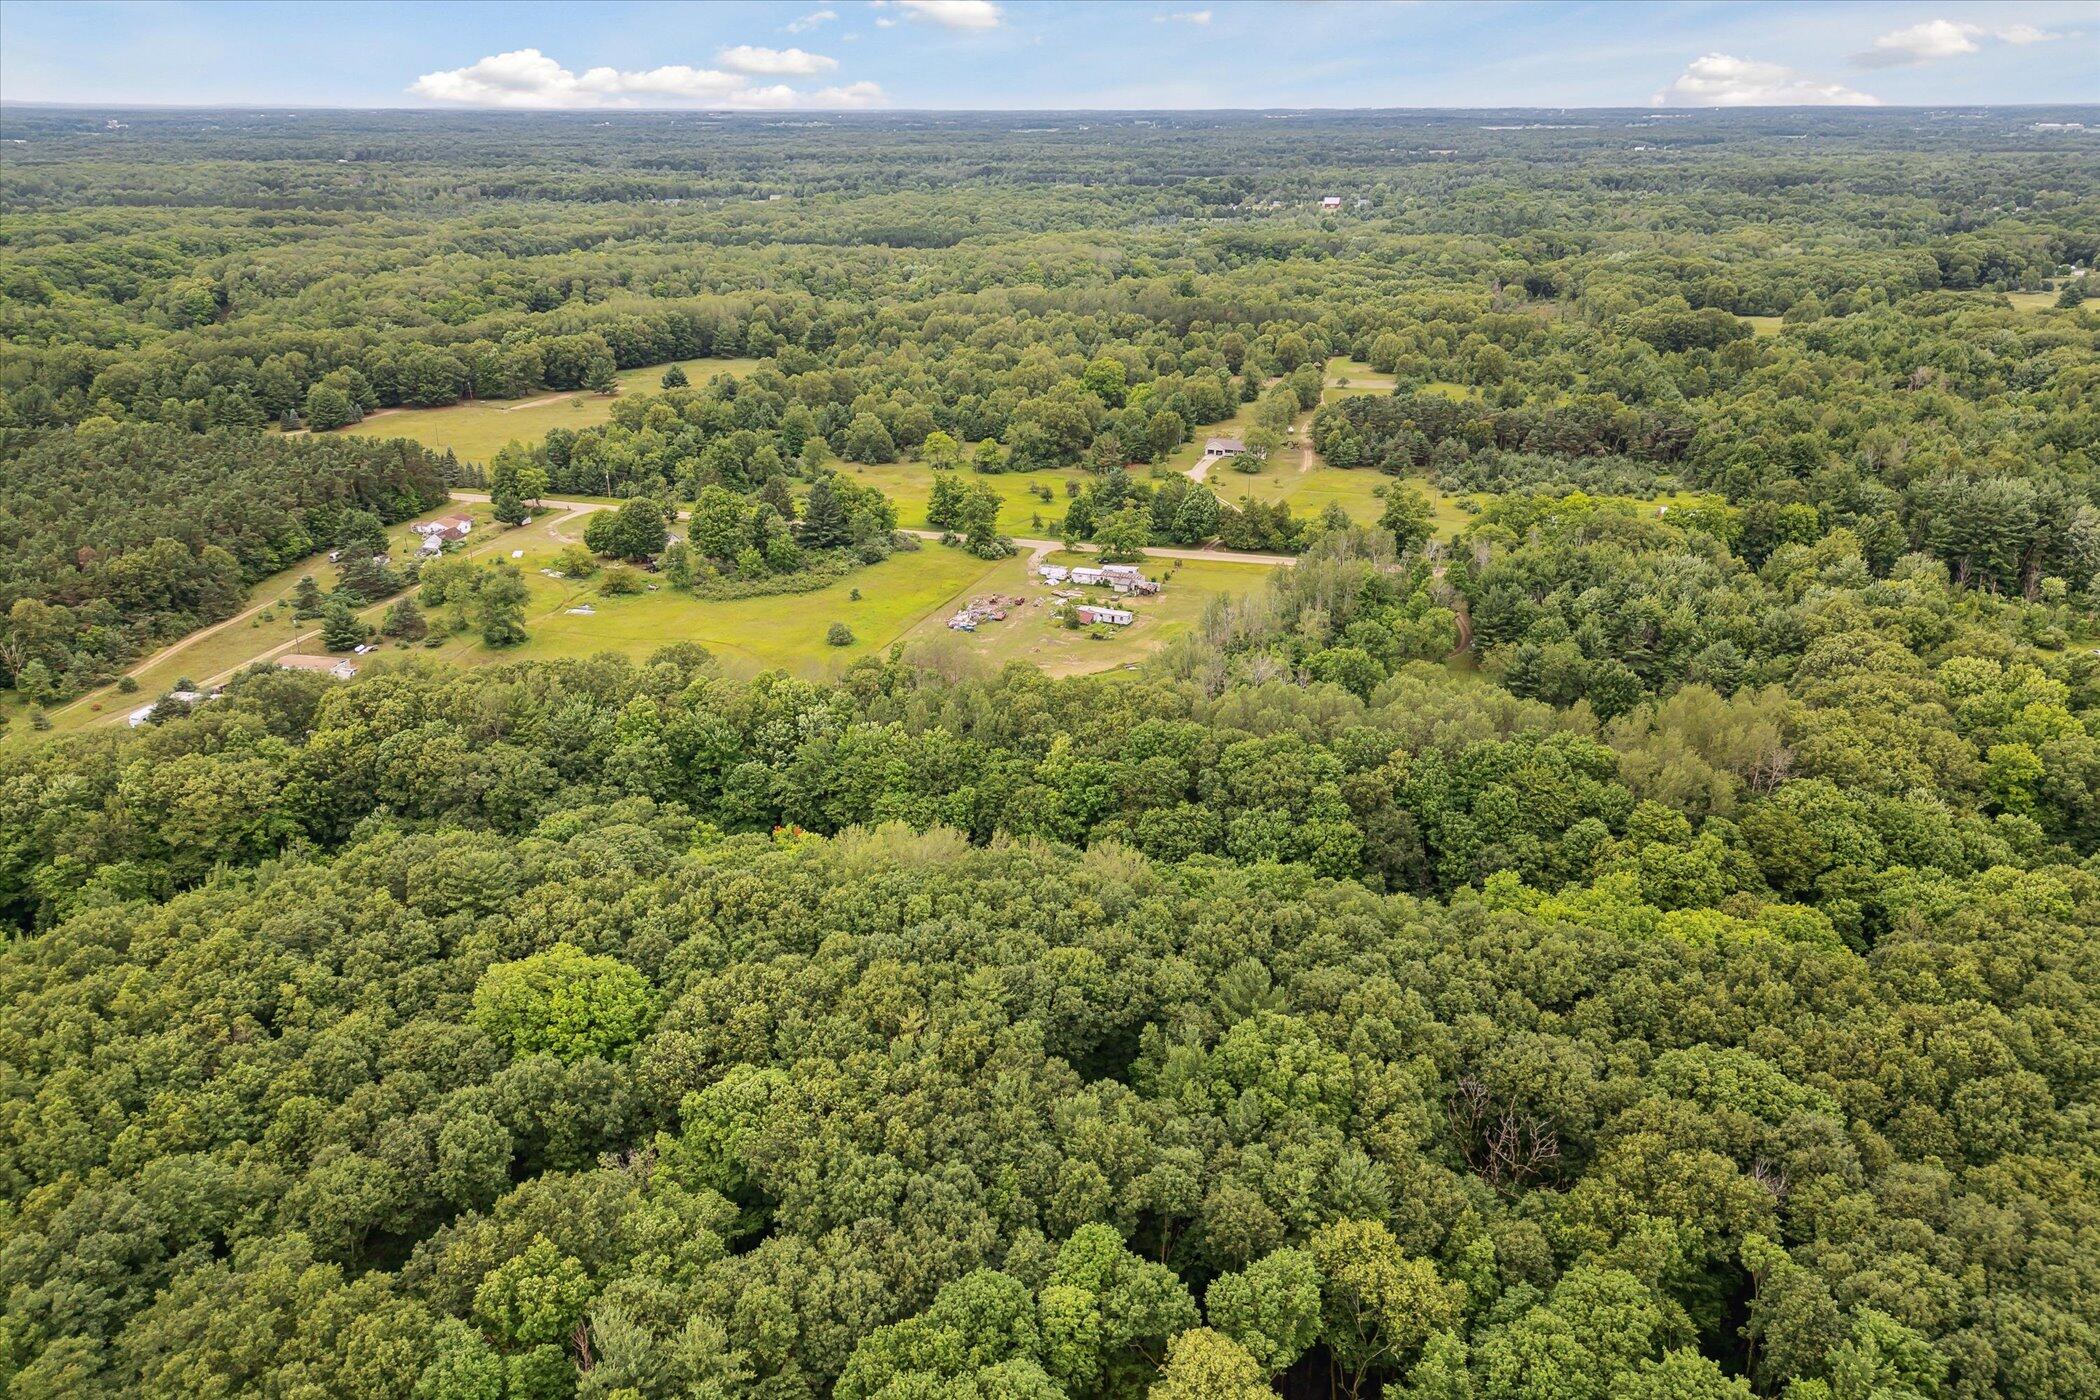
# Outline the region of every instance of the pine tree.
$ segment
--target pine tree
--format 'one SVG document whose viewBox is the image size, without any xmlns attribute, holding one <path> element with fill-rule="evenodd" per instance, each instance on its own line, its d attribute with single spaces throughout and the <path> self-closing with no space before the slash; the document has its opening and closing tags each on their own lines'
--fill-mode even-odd
<svg viewBox="0 0 2100 1400">
<path fill-rule="evenodd" d="M 372 602 L 398 591 L 402 581 L 393 570 L 376 562 L 373 556 L 361 554 L 348 560 L 344 565 L 340 585 L 343 591 L 355 596 L 360 602 Z"/>
<path fill-rule="evenodd" d="M 422 610 L 412 597 L 403 596 L 390 609 L 383 623 L 382 630 L 385 635 L 404 641 L 414 641 L 423 638 L 428 630 L 427 622 Z"/>
<path fill-rule="evenodd" d="M 309 575 L 300 579 L 292 594 L 293 615 L 295 619 L 302 620 L 320 616 L 326 607 L 326 601 L 314 578 Z"/>
<path fill-rule="evenodd" d="M 358 620 L 347 602 L 339 599 L 327 603 L 323 616 L 321 632 L 324 645 L 329 651 L 344 651 L 352 649 L 365 641 L 367 632 L 363 623 Z"/>
<path fill-rule="evenodd" d="M 661 378 L 660 385 L 665 390 L 684 388 L 689 386 L 689 378 L 681 366 L 674 364 L 667 368 Z"/>
<path fill-rule="evenodd" d="M 827 549 L 844 545 L 850 538 L 847 516 L 827 480 L 819 480 L 812 488 L 807 499 L 799 540 L 806 548 Z"/>
</svg>

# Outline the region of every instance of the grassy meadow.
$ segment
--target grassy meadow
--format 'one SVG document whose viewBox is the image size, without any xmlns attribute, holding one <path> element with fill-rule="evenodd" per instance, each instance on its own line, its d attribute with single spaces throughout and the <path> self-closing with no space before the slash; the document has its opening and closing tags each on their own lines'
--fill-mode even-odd
<svg viewBox="0 0 2100 1400">
<path fill-rule="evenodd" d="M 518 400 L 477 400 L 439 408 L 381 410 L 358 425 L 340 430 L 347 434 L 382 438 L 405 437 L 433 448 L 450 449 L 463 460 L 482 463 L 511 441 L 536 442 L 554 427 L 583 428 L 607 422 L 618 397 L 581 391 L 534 396 Z M 747 374 L 759 361 L 752 359 L 700 359 L 678 362 L 696 386 L 716 374 Z M 617 376 L 621 394 L 657 392 L 668 364 L 626 370 Z"/>
<path fill-rule="evenodd" d="M 1068 505 L 1067 482 L 1086 482 L 1089 474 L 1075 468 L 984 474 L 965 467 L 955 469 L 959 480 L 991 486 L 1001 497 L 1000 528 L 1008 534 L 1023 536 L 1053 534 Z M 838 471 L 857 483 L 878 489 L 895 504 L 900 528 L 932 529 L 925 515 L 936 470 L 922 462 L 902 461 L 883 464 L 838 463 Z M 1037 489 L 1049 492 L 1050 500 L 1043 500 Z M 1031 522 L 1039 515 L 1043 523 L 1039 526 Z"/>
<path fill-rule="evenodd" d="M 526 624 L 531 638 L 520 647 L 496 651 L 471 634 L 454 637 L 427 654 L 471 666 L 501 660 L 583 657 L 609 651 L 639 659 L 675 642 L 695 642 L 707 648 L 731 674 L 747 675 L 775 668 L 814 678 L 834 673 L 851 662 L 890 645 L 937 611 L 945 617 L 955 599 L 998 565 L 937 545 L 898 555 L 813 592 L 730 600 L 701 599 L 679 594 L 660 582 L 657 591 L 612 598 L 601 593 L 602 573 L 585 580 L 553 579 L 539 572 L 560 548 L 560 541 L 539 535 L 530 527 L 518 532 L 527 555 L 520 562 L 532 594 Z M 853 646 L 833 647 L 824 640 L 832 622 L 844 622 L 857 637 Z"/>
</svg>

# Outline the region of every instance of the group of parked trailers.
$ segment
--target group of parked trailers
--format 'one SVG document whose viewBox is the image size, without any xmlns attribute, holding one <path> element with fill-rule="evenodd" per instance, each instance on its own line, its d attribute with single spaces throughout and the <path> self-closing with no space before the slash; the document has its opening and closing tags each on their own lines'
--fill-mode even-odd
<svg viewBox="0 0 2100 1400">
<path fill-rule="evenodd" d="M 1107 586 L 1119 594 L 1155 595 L 1161 591 L 1161 583 L 1147 577 L 1134 565 L 1120 564 L 1066 566 L 1045 563 L 1039 566 L 1038 572 L 1045 582 L 1054 585 L 1069 582 L 1081 586 Z"/>
</svg>

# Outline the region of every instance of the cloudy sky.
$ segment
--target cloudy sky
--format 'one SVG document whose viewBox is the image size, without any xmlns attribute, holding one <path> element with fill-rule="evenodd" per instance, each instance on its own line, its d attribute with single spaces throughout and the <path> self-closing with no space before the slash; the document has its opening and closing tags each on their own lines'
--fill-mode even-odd
<svg viewBox="0 0 2100 1400">
<path fill-rule="evenodd" d="M 7 0 L 0 8 L 0 100 L 113 103 L 491 108 L 1129 108 L 2045 103 L 2100 102 L 2100 0 L 2023 3 L 1608 3 L 1402 3 L 1092 0 L 813 0 L 792 4 L 601 0 L 597 3 L 119 3 Z"/>
</svg>

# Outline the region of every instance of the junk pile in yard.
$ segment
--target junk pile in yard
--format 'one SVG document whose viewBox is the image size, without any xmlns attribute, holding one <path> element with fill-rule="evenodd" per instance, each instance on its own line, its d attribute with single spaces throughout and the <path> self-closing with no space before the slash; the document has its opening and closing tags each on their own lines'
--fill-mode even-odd
<svg viewBox="0 0 2100 1400">
<path fill-rule="evenodd" d="M 974 632 L 983 621 L 1006 621 L 1010 610 L 1027 605 L 1030 600 L 1019 595 L 1003 595 L 995 593 L 982 598 L 974 598 L 949 618 L 947 625 L 952 630 Z"/>
</svg>

